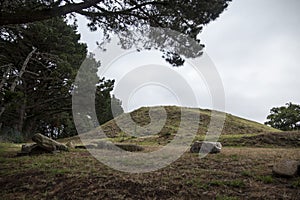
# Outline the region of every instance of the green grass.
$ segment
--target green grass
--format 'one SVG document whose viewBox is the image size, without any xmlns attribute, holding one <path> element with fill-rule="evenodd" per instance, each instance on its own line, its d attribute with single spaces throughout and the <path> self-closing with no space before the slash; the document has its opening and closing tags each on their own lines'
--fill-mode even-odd
<svg viewBox="0 0 300 200">
<path fill-rule="evenodd" d="M 219 137 L 218 141 L 223 142 L 221 141 L 228 140 L 238 140 L 242 138 L 243 137 L 249 137 L 258 135 L 260 133 L 253 133 L 251 134 L 221 134 Z M 205 139 L 206 135 L 197 135 L 195 138 L 195 140 L 199 140 L 201 141 Z"/>
<path fill-rule="evenodd" d="M 59 169 L 53 168 L 55 169 L 50 169 L 49 172 L 53 175 L 58 175 L 67 174 L 71 172 L 71 170 L 69 169 Z"/>
<path fill-rule="evenodd" d="M 238 197 L 228 196 L 224 195 L 226 196 L 220 195 L 219 194 L 216 198 L 216 200 L 238 200 L 239 198 Z"/>
<path fill-rule="evenodd" d="M 256 179 L 263 182 L 263 183 L 268 184 L 274 183 L 274 178 L 272 176 L 268 175 L 264 176 L 257 176 Z"/>
<path fill-rule="evenodd" d="M 231 160 L 234 161 L 238 161 L 239 159 L 239 155 L 235 154 L 231 155 L 230 156 Z"/>
<path fill-rule="evenodd" d="M 296 179 L 298 180 L 293 181 L 292 186 L 296 188 L 300 188 L 300 177 L 298 178 Z"/>
<path fill-rule="evenodd" d="M 220 180 L 213 180 L 209 182 L 209 185 L 212 186 L 227 186 L 237 188 L 241 188 L 245 187 L 245 183 L 241 180 L 237 180 L 239 179 L 235 180 L 228 181 Z"/>
<path fill-rule="evenodd" d="M 253 172 L 252 172 L 248 170 L 243 170 L 245 171 L 242 171 L 241 175 L 247 177 L 252 177 L 253 176 Z"/>
<path fill-rule="evenodd" d="M 239 118 L 231 115 L 227 115 L 224 131 L 218 140 L 222 142 L 228 141 L 237 144 L 233 149 L 225 145 L 220 154 L 212 154 L 200 160 L 198 154 L 185 154 L 175 162 L 165 168 L 154 172 L 143 174 L 131 174 L 119 172 L 108 167 L 99 162 L 85 150 L 73 150 L 56 154 L 46 154 L 35 156 L 14 157 L 21 148 L 21 145 L 0 143 L 0 177 L 11 179 L 17 176 L 13 188 L 19 189 L 15 185 L 20 184 L 26 194 L 30 196 L 32 191 L 40 191 L 33 199 L 47 198 L 59 189 L 55 184 L 47 186 L 47 182 L 64 183 L 66 187 L 71 184 L 68 194 L 74 193 L 75 198 L 78 194 L 96 190 L 100 195 L 115 188 L 115 194 L 120 194 L 128 188 L 134 192 L 145 192 L 143 188 L 152 189 L 149 193 L 160 192 L 167 195 L 182 193 L 184 198 L 192 191 L 201 195 L 209 191 L 217 191 L 212 198 L 222 200 L 234 200 L 239 199 L 241 192 L 249 192 L 248 187 L 253 187 L 257 190 L 265 187 L 267 191 L 277 187 L 278 190 L 289 187 L 298 189 L 300 185 L 300 179 L 289 181 L 279 188 L 277 179 L 273 178 L 267 165 L 275 159 L 284 156 L 288 153 L 290 157 L 296 156 L 296 152 L 291 149 L 287 152 L 279 149 L 270 149 L 262 151 L 261 149 L 239 147 L 240 141 L 245 136 L 250 137 L 271 131 L 278 131 L 264 125 Z M 140 138 L 134 137 L 122 131 L 113 120 L 103 125 L 102 130 L 109 136 L 108 140 L 117 143 L 135 144 L 147 147 L 149 152 L 158 148 L 172 140 L 178 129 L 180 121 L 180 108 L 172 106 L 166 107 L 167 113 L 167 122 L 158 134 Z M 200 115 L 201 121 L 195 140 L 203 140 L 208 127 L 211 110 L 185 108 L 191 120 L 188 121 L 184 130 L 188 135 L 194 125 L 192 120 L 196 115 Z M 148 114 L 149 108 L 142 108 L 133 112 L 132 116 L 136 122 L 142 126 L 149 124 L 150 120 Z M 60 140 L 65 143 L 73 139 L 77 145 L 81 143 L 80 137 L 76 137 Z M 36 177 L 37 184 L 28 186 L 27 180 Z M 12 197 L 16 194 L 10 188 L 2 192 Z M 91 137 L 91 143 L 103 140 Z M 120 117 L 122 125 L 127 126 L 127 122 Z M 164 191 L 166 187 L 171 193 Z M 19 179 L 26 183 L 19 183 Z M 87 197 L 94 197 L 92 193 Z M 23 196 L 22 192 L 17 195 Z M 85 190 L 86 186 L 90 190 Z"/>
<path fill-rule="evenodd" d="M 221 187 L 224 186 L 235 188 L 243 188 L 245 187 L 245 183 L 241 180 L 237 179 L 238 180 L 226 180 L 228 181 L 220 180 L 212 180 L 208 182 L 204 182 L 203 180 L 199 179 L 191 179 L 186 181 L 186 184 L 194 186 L 198 188 L 206 189 L 213 188 L 217 186 Z M 218 174 L 221 177 L 225 175 L 223 174 Z M 213 176 L 217 176 L 217 174 L 216 174 Z M 211 176 L 213 174 L 212 172 Z"/>
<path fill-rule="evenodd" d="M 14 199 L 15 196 L 34 199 L 60 199 L 63 197 L 56 195 L 67 194 L 74 198 L 81 194 L 85 195 L 88 198 L 94 198 L 94 195 L 99 195 L 99 199 L 112 194 L 117 195 L 121 194 L 120 198 L 130 194 L 134 195 L 137 194 L 136 198 L 153 197 L 148 195 L 156 194 L 163 199 L 167 198 L 184 198 L 195 199 L 203 195 L 209 199 L 243 199 L 245 194 L 249 195 L 254 194 L 262 188 L 265 188 L 264 192 L 272 191 L 276 190 L 277 199 L 281 197 L 282 191 L 286 191 L 293 195 L 297 194 L 300 184 L 300 179 L 292 179 L 280 180 L 271 176 L 272 172 L 267 166 L 275 160 L 282 157 L 299 159 L 298 153 L 299 149 L 269 149 L 247 148 L 237 148 L 225 147 L 220 154 L 213 154 L 201 159 L 197 155 L 186 153 L 178 160 L 162 169 L 149 173 L 141 173 L 135 174 L 119 172 L 99 162 L 94 158 L 85 150 L 73 150 L 56 154 L 45 154 L 33 156 L 29 156 L 15 157 L 16 153 L 21 150 L 21 145 L 7 144 L 0 144 L 1 153 L 0 158 L 0 183 L 5 183 L 0 194 L 0 199 Z M 252 190 L 248 190 L 251 185 Z"/>
<path fill-rule="evenodd" d="M 245 119 L 229 114 L 228 114 L 226 118 L 225 128 L 228 133 L 243 134 L 269 132 L 280 132 L 280 130 L 275 129 L 271 127 L 265 125 L 249 120 Z"/>
<path fill-rule="evenodd" d="M 11 152 L 15 151 L 21 148 L 21 144 L 7 143 L 0 143 L 0 156 L 6 155 Z"/>
<path fill-rule="evenodd" d="M 187 180 L 186 183 L 188 185 L 201 189 L 205 189 L 205 190 L 209 188 L 209 184 L 202 182 L 202 180 L 198 178 L 198 179 Z"/>
</svg>

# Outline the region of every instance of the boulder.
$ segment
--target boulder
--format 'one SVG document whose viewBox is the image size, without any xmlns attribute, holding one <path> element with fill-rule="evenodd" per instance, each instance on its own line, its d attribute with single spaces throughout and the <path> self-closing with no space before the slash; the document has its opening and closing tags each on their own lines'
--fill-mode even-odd
<svg viewBox="0 0 300 200">
<path fill-rule="evenodd" d="M 105 141 L 99 141 L 94 144 L 81 145 L 74 147 L 77 149 L 99 149 L 116 150 L 123 150 L 133 152 L 143 151 L 144 149 L 143 147 L 133 144 L 122 144 L 124 143 L 115 144 L 109 143 Z M 121 149 L 116 149 L 113 147 L 118 147 Z"/>
<path fill-rule="evenodd" d="M 86 146 L 82 145 L 79 145 L 75 146 L 75 149 L 87 149 Z"/>
<path fill-rule="evenodd" d="M 220 153 L 222 146 L 220 142 L 215 142 L 201 141 L 198 141 L 194 142 L 190 149 L 191 154 L 192 153 Z M 200 151 L 201 149 L 201 152 Z"/>
<path fill-rule="evenodd" d="M 16 155 L 20 156 L 33 155 L 36 155 L 46 153 L 53 153 L 55 152 L 50 152 L 47 150 L 46 150 L 38 145 L 36 144 L 24 144 L 23 146 L 22 144 L 21 152 L 20 152 Z"/>
<path fill-rule="evenodd" d="M 25 153 L 29 154 L 32 150 L 38 146 L 37 144 L 24 144 L 23 146 L 22 144 L 21 153 L 27 154 Z"/>
<path fill-rule="evenodd" d="M 291 160 L 283 160 L 278 162 L 273 165 L 273 174 L 277 176 L 288 177 L 293 177 L 300 174 L 300 163 L 299 161 Z"/>
<path fill-rule="evenodd" d="M 70 141 L 66 143 L 66 146 L 72 149 L 76 148 L 75 147 L 75 145 L 73 141 Z"/>
<path fill-rule="evenodd" d="M 66 151 L 68 151 L 68 147 L 67 146 L 52 139 L 41 134 L 35 134 L 32 138 L 33 141 L 37 143 L 37 145 L 46 150 L 50 152 L 53 152 L 57 150 Z"/>
</svg>

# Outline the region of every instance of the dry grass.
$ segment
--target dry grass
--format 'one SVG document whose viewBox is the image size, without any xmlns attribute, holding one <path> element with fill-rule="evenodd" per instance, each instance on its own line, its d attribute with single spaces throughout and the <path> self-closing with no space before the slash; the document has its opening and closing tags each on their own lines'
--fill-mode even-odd
<svg viewBox="0 0 300 200">
<path fill-rule="evenodd" d="M 264 125 L 236 117 L 231 115 L 227 115 L 225 127 L 220 139 L 225 146 L 220 154 L 209 155 L 201 160 L 197 154 L 186 153 L 179 159 L 167 167 L 151 173 L 133 174 L 116 171 L 101 163 L 91 156 L 87 150 L 75 150 L 58 154 L 46 154 L 35 156 L 16 157 L 17 152 L 22 147 L 11 144 L 0 143 L 0 183 L 2 187 L 0 191 L 0 199 L 210 199 L 225 200 L 248 199 L 299 199 L 300 193 L 300 178 L 285 179 L 272 176 L 272 166 L 274 162 L 283 159 L 300 159 L 299 133 L 292 133 L 288 136 Z M 109 136 L 109 140 L 116 143 L 135 144 L 143 146 L 145 152 L 155 151 L 172 140 L 178 129 L 180 122 L 180 107 L 165 107 L 167 114 L 166 124 L 157 134 L 144 137 L 134 137 L 128 133 L 123 133 L 113 120 L 103 125 L 101 129 Z M 197 126 L 198 130 L 195 140 L 203 139 L 208 127 L 211 110 L 184 108 L 187 112 L 188 122 L 185 126 L 185 130 L 188 134 L 192 126 Z M 150 123 L 149 108 L 142 108 L 130 114 L 135 122 L 142 126 L 146 126 Z M 77 144 L 82 144 L 79 136 L 71 138 L 60 140 L 62 142 L 72 141 Z M 104 140 L 92 138 L 97 130 L 86 134 L 91 136 L 89 143 L 96 143 Z M 129 126 L 127 121 L 120 116 L 121 124 L 134 131 L 138 130 Z M 284 141 L 289 141 L 288 145 L 281 147 L 282 137 Z M 265 141 L 271 141 L 274 148 L 264 148 L 271 145 Z M 194 122 L 195 117 L 200 115 L 200 122 Z M 248 148 L 254 147 L 257 142 L 262 148 Z M 160 120 L 159 114 L 153 120 Z M 274 132 L 272 135 L 267 132 Z M 158 108 L 154 108 L 156 113 Z"/>
<path fill-rule="evenodd" d="M 272 176 L 271 169 L 274 162 L 281 159 L 300 159 L 299 148 L 288 149 L 278 148 L 247 148 L 225 147 L 220 154 L 209 155 L 201 160 L 197 154 L 186 153 L 178 160 L 167 167 L 154 172 L 141 174 L 133 174 L 116 171 L 95 160 L 86 150 L 78 150 L 54 155 L 48 154 L 37 156 L 14 157 L 18 147 L 1 144 L 0 164 L 0 183 L 2 187 L 0 194 L 0 199 L 116 199 L 233 199 L 297 199 L 300 194 L 300 178 L 285 179 Z"/>
</svg>

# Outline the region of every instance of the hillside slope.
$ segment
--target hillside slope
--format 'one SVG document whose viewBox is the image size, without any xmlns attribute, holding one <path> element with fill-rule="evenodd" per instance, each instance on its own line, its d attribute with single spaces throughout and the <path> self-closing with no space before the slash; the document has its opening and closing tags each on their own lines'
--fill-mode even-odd
<svg viewBox="0 0 300 200">
<path fill-rule="evenodd" d="M 86 134 L 94 135 L 94 133 L 101 128 L 104 132 L 112 141 L 121 142 L 131 142 L 143 144 L 143 143 L 150 144 L 165 144 L 172 139 L 177 132 L 180 126 L 184 126 L 183 129 L 187 133 L 192 130 L 197 129 L 197 133 L 195 139 L 202 139 L 205 135 L 208 129 L 211 114 L 211 110 L 195 108 L 184 108 L 173 106 L 167 106 L 163 107 L 151 107 L 151 111 L 149 113 L 150 107 L 143 107 L 130 113 L 126 113 L 119 116 L 115 120 L 111 120 L 95 130 Z M 229 137 L 235 135 L 244 136 L 272 132 L 276 132 L 280 131 L 259 123 L 234 116 L 230 114 L 226 114 L 226 118 L 222 134 L 224 136 L 228 135 Z M 181 110 L 182 108 L 186 120 L 185 121 L 184 125 L 181 125 Z M 166 121 L 163 123 L 162 110 L 166 110 Z M 161 128 L 158 123 L 153 123 L 150 125 L 151 121 L 150 114 L 152 118 L 152 122 L 160 122 L 165 125 Z M 130 120 L 131 118 L 137 125 L 133 124 Z M 144 137 L 136 137 L 133 135 L 139 135 Z M 139 126 L 143 127 L 142 130 Z M 78 139 L 78 137 L 72 139 Z"/>
</svg>

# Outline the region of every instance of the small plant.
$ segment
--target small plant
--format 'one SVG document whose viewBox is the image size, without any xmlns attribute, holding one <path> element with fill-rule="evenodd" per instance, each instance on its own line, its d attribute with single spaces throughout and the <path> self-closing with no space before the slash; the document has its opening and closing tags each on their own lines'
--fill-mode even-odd
<svg viewBox="0 0 300 200">
<path fill-rule="evenodd" d="M 171 136 L 171 133 L 169 132 L 165 132 L 161 133 L 160 137 L 166 137 L 167 138 Z"/>
<path fill-rule="evenodd" d="M 219 194 L 216 198 L 216 200 L 238 200 L 238 198 L 237 197 L 225 196 L 219 196 Z"/>
<path fill-rule="evenodd" d="M 186 183 L 186 184 L 197 187 L 203 189 L 208 189 L 208 185 L 204 183 L 203 183 L 198 179 L 191 179 L 193 180 L 188 180 Z"/>
<path fill-rule="evenodd" d="M 265 176 L 257 176 L 257 178 L 258 180 L 264 182 L 262 183 L 269 184 L 274 182 L 274 181 L 273 177 L 269 175 Z"/>
<path fill-rule="evenodd" d="M 241 180 L 224 181 L 215 180 L 213 180 L 208 184 L 211 186 L 226 186 L 230 187 L 241 188 L 245 186 L 245 183 Z"/>
<path fill-rule="evenodd" d="M 223 186 L 224 184 L 224 182 L 222 181 L 217 180 L 213 180 L 209 182 L 209 185 L 212 186 Z"/>
<path fill-rule="evenodd" d="M 3 133 L 1 133 L 0 137 L 0 141 L 8 142 L 17 143 L 23 143 L 25 140 L 22 134 L 19 132 L 12 129 L 9 129 L 9 130 Z"/>
<path fill-rule="evenodd" d="M 116 138 L 113 140 L 116 142 L 123 142 L 127 140 L 128 139 L 129 139 L 127 136 L 127 134 L 123 132 L 120 132 Z"/>
<path fill-rule="evenodd" d="M 299 180 L 297 180 L 292 183 L 292 186 L 296 188 L 300 188 L 300 178 L 297 179 Z"/>
<path fill-rule="evenodd" d="M 246 171 L 242 171 L 241 175 L 247 177 L 252 177 L 252 172 L 245 170 Z"/>
<path fill-rule="evenodd" d="M 62 175 L 67 173 L 71 171 L 67 169 L 62 169 L 56 168 L 58 169 L 55 168 L 53 169 L 51 169 L 50 172 L 52 175 Z"/>
<path fill-rule="evenodd" d="M 245 183 L 241 180 L 234 180 L 230 181 L 228 181 L 225 183 L 228 187 L 229 186 L 237 188 L 241 188 L 245 186 Z"/>
<path fill-rule="evenodd" d="M 233 161 L 238 161 L 239 160 L 239 156 L 235 154 L 230 156 Z"/>
</svg>

